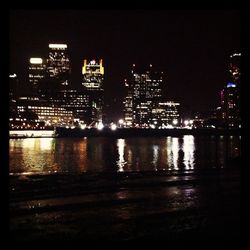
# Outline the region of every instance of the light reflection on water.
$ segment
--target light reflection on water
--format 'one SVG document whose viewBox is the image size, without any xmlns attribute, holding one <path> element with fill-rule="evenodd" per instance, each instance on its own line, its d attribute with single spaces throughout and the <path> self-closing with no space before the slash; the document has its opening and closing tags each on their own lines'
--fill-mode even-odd
<svg viewBox="0 0 250 250">
<path fill-rule="evenodd" d="M 121 172 L 125 171 L 124 170 L 124 166 L 126 165 L 126 161 L 124 159 L 124 155 L 125 143 L 125 139 L 118 139 L 117 141 L 117 145 L 119 158 L 117 162 L 116 162 L 118 167 L 118 171 Z"/>
<path fill-rule="evenodd" d="M 191 135 L 186 135 L 181 137 L 137 138 L 116 139 L 112 138 L 39 138 L 17 139 L 10 139 L 9 147 L 10 161 L 10 173 L 49 173 L 60 172 L 69 173 L 92 172 L 104 172 L 109 171 L 113 172 L 140 171 L 174 170 L 179 171 L 186 171 L 201 168 L 207 168 L 226 167 L 230 159 L 240 156 L 240 140 L 239 136 L 228 136 L 195 137 Z"/>
</svg>

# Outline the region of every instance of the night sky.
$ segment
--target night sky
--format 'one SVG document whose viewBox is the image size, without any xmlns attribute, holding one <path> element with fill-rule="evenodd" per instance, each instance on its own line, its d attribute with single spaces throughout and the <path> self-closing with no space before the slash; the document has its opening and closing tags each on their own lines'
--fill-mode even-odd
<svg viewBox="0 0 250 250">
<path fill-rule="evenodd" d="M 25 86 L 29 57 L 47 57 L 48 43 L 68 43 L 69 53 L 72 66 L 72 85 L 76 87 L 81 84 L 81 66 L 84 58 L 93 59 L 103 58 L 105 69 L 105 98 L 107 115 L 113 119 L 117 119 L 121 116 L 124 78 L 128 76 L 133 63 L 144 66 L 152 64 L 155 70 L 165 71 L 167 99 L 180 102 L 184 109 L 193 111 L 209 109 L 219 105 L 219 93 L 228 79 L 228 58 L 231 53 L 240 51 L 240 11 L 222 10 L 193 11 L 187 10 L 182 11 L 139 10 L 115 10 L 67 11 L 63 10 L 53 11 L 10 11 L 10 71 L 18 74 L 21 83 Z"/>
</svg>

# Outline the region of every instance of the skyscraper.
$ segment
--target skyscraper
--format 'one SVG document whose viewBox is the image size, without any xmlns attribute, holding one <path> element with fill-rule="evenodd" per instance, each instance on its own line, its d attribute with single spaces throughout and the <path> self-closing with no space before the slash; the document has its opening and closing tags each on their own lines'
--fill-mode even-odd
<svg viewBox="0 0 250 250">
<path fill-rule="evenodd" d="M 101 58 L 98 63 L 96 60 L 92 60 L 88 61 L 89 60 L 85 59 L 82 68 L 82 83 L 84 94 L 85 92 L 88 97 L 88 103 L 89 101 L 88 107 L 85 107 L 89 110 L 85 113 L 88 114 L 88 122 L 102 122 L 103 118 L 103 113 L 104 91 L 103 87 L 104 77 L 104 70 L 103 61 Z"/>
<path fill-rule="evenodd" d="M 66 44 L 49 44 L 49 52 L 47 62 L 47 71 L 48 77 L 52 80 L 56 80 L 59 84 L 64 85 L 68 85 L 69 81 L 70 68 L 70 64 L 68 55 L 67 46 Z"/>
<path fill-rule="evenodd" d="M 44 80 L 46 72 L 46 64 L 45 64 L 43 59 L 41 58 L 30 58 L 29 63 L 29 80 L 30 86 L 32 90 L 33 93 L 36 93 L 38 90 L 38 85 L 41 80 Z"/>
<path fill-rule="evenodd" d="M 229 128 L 237 128 L 239 127 L 241 123 L 240 108 L 240 98 L 239 87 L 234 83 L 228 82 L 230 83 L 227 83 L 223 90 L 221 92 L 221 96 L 222 118 L 224 125 L 225 126 Z"/>
<path fill-rule="evenodd" d="M 240 67 L 241 53 L 235 53 L 231 55 L 230 54 L 229 69 L 229 76 L 230 82 L 227 83 L 221 92 L 221 107 L 222 121 L 225 127 L 230 128 L 237 128 L 241 126 L 240 95 L 240 80 L 241 72 Z"/>
<path fill-rule="evenodd" d="M 230 81 L 232 81 L 234 83 L 239 85 L 240 83 L 240 79 L 241 73 L 240 69 L 241 53 L 235 53 L 230 55 L 229 71 L 230 73 Z"/>
<path fill-rule="evenodd" d="M 164 85 L 164 76 L 163 72 L 154 71 L 151 64 L 148 69 L 139 70 L 133 65 L 129 78 L 125 80 L 126 94 L 123 104 L 124 104 L 124 118 L 126 126 L 145 127 L 164 127 L 165 125 L 172 124 L 172 121 L 179 118 L 177 107 L 180 103 L 170 102 L 166 102 L 163 95 Z"/>
<path fill-rule="evenodd" d="M 45 78 L 40 80 L 38 91 L 40 98 L 47 100 L 49 105 L 61 106 L 63 99 L 62 95 L 60 91 L 69 88 L 70 68 L 70 63 L 67 48 L 68 48 L 67 44 L 49 44 L 48 47 L 49 48 L 48 52 L 48 56 L 46 64 L 46 74 Z"/>
</svg>

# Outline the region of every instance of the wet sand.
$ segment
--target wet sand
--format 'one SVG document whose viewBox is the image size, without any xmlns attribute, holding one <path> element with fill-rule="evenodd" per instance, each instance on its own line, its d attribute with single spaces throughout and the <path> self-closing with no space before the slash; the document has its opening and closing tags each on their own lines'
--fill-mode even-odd
<svg viewBox="0 0 250 250">
<path fill-rule="evenodd" d="M 169 173 L 164 171 L 137 173 L 88 173 L 80 175 L 68 175 L 62 174 L 48 175 L 10 176 L 10 236 L 12 240 L 126 240 L 149 239 L 177 240 L 188 239 L 208 240 L 213 239 L 240 239 L 240 172 L 238 166 L 225 169 L 215 169 L 194 171 L 176 172 Z"/>
</svg>

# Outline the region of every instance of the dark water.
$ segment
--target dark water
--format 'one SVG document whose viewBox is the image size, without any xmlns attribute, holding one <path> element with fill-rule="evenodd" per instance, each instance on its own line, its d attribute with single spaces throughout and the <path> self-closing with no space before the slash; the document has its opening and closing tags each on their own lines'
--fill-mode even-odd
<svg viewBox="0 0 250 250">
<path fill-rule="evenodd" d="M 227 168 L 235 158 L 240 157 L 240 148 L 241 138 L 238 136 L 203 136 L 195 137 L 191 135 L 186 135 L 179 137 L 169 137 L 133 138 L 120 139 L 110 138 L 40 138 L 18 139 L 10 139 L 9 146 L 9 170 L 11 174 L 27 173 L 70 173 L 93 172 L 151 171 L 163 170 L 168 171 L 182 171 L 199 169 L 204 168 Z"/>
</svg>

